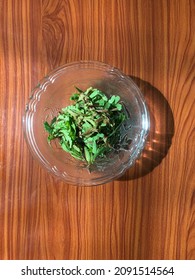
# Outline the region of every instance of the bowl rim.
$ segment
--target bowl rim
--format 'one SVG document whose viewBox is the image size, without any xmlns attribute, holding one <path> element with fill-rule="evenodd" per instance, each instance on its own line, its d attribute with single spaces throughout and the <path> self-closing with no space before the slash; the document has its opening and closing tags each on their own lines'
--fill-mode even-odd
<svg viewBox="0 0 195 280">
<path fill-rule="evenodd" d="M 145 146 L 146 139 L 149 133 L 150 125 L 150 117 L 148 107 L 145 99 L 141 91 L 135 82 L 129 76 L 125 74 L 118 68 L 110 65 L 101 61 L 93 60 L 81 60 L 67 63 L 55 68 L 48 73 L 44 78 L 39 81 L 38 85 L 33 88 L 30 94 L 30 97 L 26 105 L 26 109 L 22 117 L 23 126 L 23 130 L 26 142 L 34 158 L 50 173 L 59 179 L 64 181 L 69 184 L 76 185 L 80 185 L 93 186 L 107 183 L 116 179 L 124 174 L 126 170 L 130 168 L 140 155 Z M 145 126 L 139 139 L 142 144 L 141 146 L 133 151 L 133 160 L 129 161 L 125 166 L 123 163 L 123 168 L 114 176 L 107 178 L 107 179 L 102 176 L 98 182 L 96 177 L 95 182 L 92 181 L 95 179 L 90 179 L 87 181 L 79 183 L 77 182 L 73 182 L 70 177 L 68 178 L 55 170 L 55 166 L 54 166 L 47 161 L 42 154 L 36 144 L 36 142 L 32 135 L 29 134 L 29 124 L 27 124 L 30 119 L 32 122 L 31 116 L 29 116 L 29 107 L 35 99 L 35 103 L 39 101 L 39 98 L 42 92 L 46 90 L 47 85 L 54 82 L 56 75 L 62 72 L 63 73 L 68 69 L 81 66 L 88 66 L 89 69 L 89 65 L 93 66 L 93 69 L 97 67 L 104 70 L 113 72 L 122 79 L 127 80 L 134 88 L 139 98 L 139 101 L 142 108 L 141 108 L 145 122 Z"/>
</svg>

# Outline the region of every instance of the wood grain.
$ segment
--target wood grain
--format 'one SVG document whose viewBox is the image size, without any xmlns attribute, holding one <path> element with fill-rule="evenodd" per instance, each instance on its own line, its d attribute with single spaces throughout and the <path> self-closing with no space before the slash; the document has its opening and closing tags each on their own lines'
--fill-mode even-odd
<svg viewBox="0 0 195 280">
<path fill-rule="evenodd" d="M 0 259 L 195 259 L 195 137 L 194 54 L 195 6 L 192 0 L 155 1 L 145 0 L 57 0 L 25 0 L 0 0 L 0 127 L 1 131 L 0 138 Z M 71 186 L 58 181 L 46 173 L 32 157 L 25 143 L 22 128 L 22 116 L 31 90 L 45 74 L 54 68 L 68 62 L 88 59 L 103 61 L 119 68 L 134 79 L 142 89 L 149 106 L 152 122 L 151 131 L 144 153 L 134 168 L 130 170 L 119 180 L 97 187 L 81 187 Z"/>
</svg>

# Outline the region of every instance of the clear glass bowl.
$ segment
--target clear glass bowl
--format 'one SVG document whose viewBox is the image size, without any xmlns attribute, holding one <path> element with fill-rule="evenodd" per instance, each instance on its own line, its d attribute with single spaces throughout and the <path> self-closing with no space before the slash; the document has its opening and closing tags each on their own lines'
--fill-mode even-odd
<svg viewBox="0 0 195 280">
<path fill-rule="evenodd" d="M 145 101 L 139 89 L 133 81 L 119 70 L 109 65 L 95 61 L 81 61 L 64 65 L 54 70 L 46 77 L 41 81 L 33 91 L 27 106 L 23 119 L 23 125 L 26 141 L 34 157 L 50 172 L 67 183 L 75 185 L 84 185 L 89 186 L 103 184 L 119 177 L 132 165 L 139 156 L 144 147 L 146 138 L 149 130 L 149 115 Z M 84 90 L 91 86 L 100 89 L 108 95 L 119 95 L 124 106 L 127 119 L 122 127 L 120 132 L 121 136 L 117 150 L 110 152 L 106 158 L 97 159 L 95 163 L 89 169 L 86 163 L 75 159 L 66 152 L 62 150 L 56 142 L 49 147 L 47 140 L 48 135 L 44 128 L 43 123 L 47 120 L 48 122 L 56 116 L 60 109 L 71 104 L 70 97 L 75 90 L 74 85 Z"/>
</svg>

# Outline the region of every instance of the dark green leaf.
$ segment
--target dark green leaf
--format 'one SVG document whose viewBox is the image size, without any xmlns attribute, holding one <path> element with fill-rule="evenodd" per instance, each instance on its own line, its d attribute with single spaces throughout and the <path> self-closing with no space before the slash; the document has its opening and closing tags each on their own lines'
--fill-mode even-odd
<svg viewBox="0 0 195 280">
<path fill-rule="evenodd" d="M 44 122 L 44 127 L 46 131 L 50 134 L 52 133 L 52 127 L 47 123 L 49 122 Z"/>
<path fill-rule="evenodd" d="M 83 92 L 84 91 L 79 88 L 75 86 L 75 88 L 78 92 L 83 93 Z"/>
</svg>

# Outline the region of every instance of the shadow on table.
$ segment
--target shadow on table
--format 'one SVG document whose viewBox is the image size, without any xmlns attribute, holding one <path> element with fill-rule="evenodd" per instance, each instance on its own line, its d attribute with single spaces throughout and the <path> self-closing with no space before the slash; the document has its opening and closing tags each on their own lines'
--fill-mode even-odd
<svg viewBox="0 0 195 280">
<path fill-rule="evenodd" d="M 150 131 L 147 140 L 146 145 L 140 157 L 136 162 L 134 166 L 127 170 L 125 174 L 117 180 L 126 180 L 135 179 L 144 176 L 149 173 L 157 166 L 161 163 L 162 159 L 166 156 L 171 145 L 174 132 L 174 120 L 172 111 L 167 101 L 160 91 L 155 88 L 150 84 L 136 77 L 129 76 L 137 85 L 140 89 L 144 96 L 147 103 L 150 115 Z"/>
</svg>

